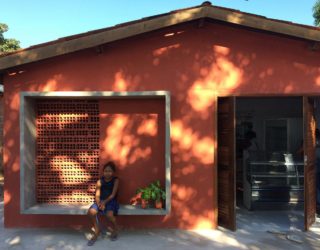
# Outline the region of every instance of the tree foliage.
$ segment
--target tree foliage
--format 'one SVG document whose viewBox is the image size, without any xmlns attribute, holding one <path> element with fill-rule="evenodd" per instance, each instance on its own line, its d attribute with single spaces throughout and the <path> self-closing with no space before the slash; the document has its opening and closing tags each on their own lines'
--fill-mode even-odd
<svg viewBox="0 0 320 250">
<path fill-rule="evenodd" d="M 20 43 L 18 40 L 14 39 L 8 39 L 4 38 L 3 32 L 4 33 L 8 31 L 8 27 L 6 24 L 2 23 L 0 23 L 0 54 L 7 52 L 11 52 L 16 50 L 20 48 Z"/>
<path fill-rule="evenodd" d="M 314 5 L 313 8 L 313 16 L 315 19 L 314 23 L 316 26 L 320 26 L 320 0 L 317 0 Z"/>
</svg>

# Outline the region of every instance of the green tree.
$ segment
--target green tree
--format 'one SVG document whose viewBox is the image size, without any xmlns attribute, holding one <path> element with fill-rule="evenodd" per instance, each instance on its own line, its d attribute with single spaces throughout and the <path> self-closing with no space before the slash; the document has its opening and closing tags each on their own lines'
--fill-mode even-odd
<svg viewBox="0 0 320 250">
<path fill-rule="evenodd" d="M 316 26 L 320 26 L 320 0 L 317 0 L 314 5 L 313 8 L 313 16 L 315 19 L 314 23 Z"/>
<path fill-rule="evenodd" d="M 3 32 L 4 33 L 8 31 L 8 27 L 6 24 L 2 23 L 0 23 L 0 54 L 7 52 L 9 52 L 14 51 L 20 48 L 20 43 L 18 40 L 14 39 L 8 39 L 4 38 Z"/>
</svg>

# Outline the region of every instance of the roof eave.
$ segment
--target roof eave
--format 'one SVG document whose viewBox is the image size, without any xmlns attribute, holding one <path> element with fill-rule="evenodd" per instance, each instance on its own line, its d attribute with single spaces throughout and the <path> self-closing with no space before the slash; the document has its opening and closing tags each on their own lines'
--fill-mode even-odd
<svg viewBox="0 0 320 250">
<path fill-rule="evenodd" d="M 320 32 L 319 30 L 270 19 L 259 16 L 229 10 L 212 6 L 198 6 L 198 7 L 170 13 L 150 19 L 142 20 L 139 22 L 129 24 L 86 36 L 79 37 L 74 39 L 59 42 L 40 47 L 23 50 L 19 52 L 2 57 L 0 57 L 0 71 L 17 66 L 57 56 L 62 55 L 97 46 L 107 43 L 137 35 L 178 24 L 202 18 L 209 18 L 233 24 L 240 25 L 260 30 L 273 32 L 312 41 L 320 42 Z"/>
<path fill-rule="evenodd" d="M 217 9 L 213 8 L 208 8 L 206 17 L 238 25 L 240 25 L 252 28 L 281 34 L 299 38 L 307 40 L 319 42 L 320 40 L 320 29 L 315 29 L 311 26 L 309 27 L 287 22 L 283 22 L 279 20 L 275 20 L 269 19 L 265 17 L 238 12 L 230 12 L 229 10 L 221 9 Z"/>
</svg>

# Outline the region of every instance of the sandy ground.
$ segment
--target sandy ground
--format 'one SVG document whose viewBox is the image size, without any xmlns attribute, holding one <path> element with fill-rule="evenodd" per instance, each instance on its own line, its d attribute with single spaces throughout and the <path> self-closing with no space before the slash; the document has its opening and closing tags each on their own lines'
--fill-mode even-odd
<svg viewBox="0 0 320 250">
<path fill-rule="evenodd" d="M 89 232 L 65 229 L 5 229 L 3 226 L 3 201 L 0 201 L 0 208 L 1 219 L 0 224 L 0 249 L 29 249 L 36 250 L 40 249 L 53 250 L 67 249 L 71 250 L 90 249 L 102 249 L 111 248 L 121 250 L 131 249 L 132 250 L 154 250 L 173 249 L 178 250 L 211 249 L 248 249 L 252 250 L 261 249 L 288 249 L 292 250 L 299 249 L 320 249 L 320 220 L 312 230 L 308 232 L 304 232 L 297 229 L 282 230 L 269 227 L 277 232 L 281 232 L 284 234 L 278 234 L 267 232 L 266 227 L 258 227 L 254 226 L 250 227 L 243 227 L 234 232 L 222 229 L 216 230 L 203 230 L 191 231 L 166 229 L 168 230 L 122 230 L 117 241 L 110 241 L 108 236 L 101 236 L 93 247 L 86 246 L 87 240 L 90 236 Z M 300 243 L 292 241 L 287 239 L 287 235 L 293 235 Z"/>
<path fill-rule="evenodd" d="M 3 189 L 4 179 L 1 173 L 0 174 L 0 201 L 4 200 L 3 199 Z"/>
<path fill-rule="evenodd" d="M 3 212 L 3 178 L 0 177 L 0 249 L 60 250 L 61 249 L 75 250 L 88 249 L 102 249 L 111 248 L 119 250 L 124 250 L 128 249 L 133 250 L 155 250 L 172 249 L 176 250 L 215 249 L 246 249 L 250 250 L 265 249 L 288 249 L 292 250 L 299 249 L 320 249 L 320 218 L 308 233 L 301 230 L 301 214 L 297 213 L 287 213 L 286 216 L 278 215 L 269 212 L 265 213 L 261 213 L 241 212 L 241 216 L 238 217 L 238 231 L 232 232 L 220 228 L 217 230 L 199 230 L 193 231 L 168 229 L 156 230 L 122 230 L 117 241 L 111 241 L 107 235 L 101 236 L 92 248 L 86 245 L 90 236 L 90 232 L 65 229 L 5 229 L 3 225 L 4 221 Z M 300 220 L 300 224 L 296 222 Z"/>
</svg>

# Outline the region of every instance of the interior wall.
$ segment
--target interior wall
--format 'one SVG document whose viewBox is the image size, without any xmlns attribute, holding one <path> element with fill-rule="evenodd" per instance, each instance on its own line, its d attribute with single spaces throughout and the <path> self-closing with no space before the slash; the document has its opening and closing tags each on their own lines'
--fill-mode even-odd
<svg viewBox="0 0 320 250">
<path fill-rule="evenodd" d="M 315 116 L 317 127 L 319 130 L 320 128 L 320 97 L 316 97 L 314 98 L 315 106 Z"/>
<path fill-rule="evenodd" d="M 302 101 L 302 97 L 258 97 L 256 98 L 237 98 L 236 108 L 237 124 L 241 123 L 243 121 L 251 121 L 253 124 L 253 129 L 257 135 L 256 139 L 260 150 L 266 150 L 265 143 L 265 124 L 266 120 L 270 120 L 283 119 L 287 121 L 288 131 L 288 151 L 293 154 L 300 146 L 303 139 L 303 132 Z"/>
</svg>

